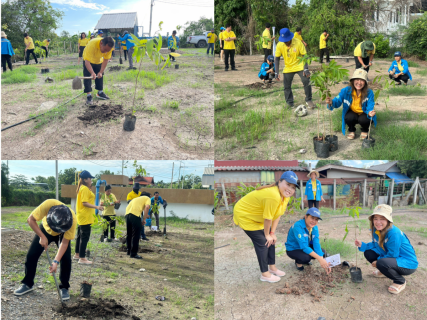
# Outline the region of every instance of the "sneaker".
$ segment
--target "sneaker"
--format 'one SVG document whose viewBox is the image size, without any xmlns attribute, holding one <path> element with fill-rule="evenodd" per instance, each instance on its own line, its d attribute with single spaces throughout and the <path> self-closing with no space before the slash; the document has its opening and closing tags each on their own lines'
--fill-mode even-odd
<svg viewBox="0 0 427 320">
<path fill-rule="evenodd" d="M 132 256 L 131 254 L 130 258 L 139 259 L 143 259 L 142 256 L 141 256 L 137 254 L 138 255 Z"/>
<path fill-rule="evenodd" d="M 68 289 L 62 288 L 61 290 L 60 288 L 60 293 L 63 301 L 69 300 L 70 299 L 70 295 Z"/>
<path fill-rule="evenodd" d="M 92 105 L 93 103 L 93 99 L 92 95 L 88 95 L 87 98 L 86 105 Z"/>
<path fill-rule="evenodd" d="M 120 239 L 116 238 L 114 238 L 113 241 L 120 241 Z"/>
<path fill-rule="evenodd" d="M 273 283 L 277 282 L 281 280 L 280 277 L 276 276 L 272 274 L 271 275 L 270 277 L 265 277 L 261 275 L 260 280 L 263 281 Z"/>
<path fill-rule="evenodd" d="M 312 264 L 311 260 L 309 263 L 308 261 L 308 265 L 312 265 Z"/>
<path fill-rule="evenodd" d="M 276 276 L 281 277 L 285 276 L 285 272 L 283 271 L 278 270 L 278 269 L 275 271 L 268 269 L 270 273 L 271 273 Z"/>
<path fill-rule="evenodd" d="M 34 286 L 30 287 L 25 284 L 22 284 L 21 287 L 14 291 L 14 294 L 18 296 L 23 295 L 31 291 L 35 290 Z"/>
<path fill-rule="evenodd" d="M 228 71 L 228 68 L 225 68 L 225 71 Z"/>
<path fill-rule="evenodd" d="M 150 240 L 146 237 L 142 238 L 143 241 L 148 241 Z"/>
<path fill-rule="evenodd" d="M 101 93 L 98 92 L 96 96 L 97 98 L 105 100 L 111 99 L 103 92 Z"/>
<path fill-rule="evenodd" d="M 81 257 L 73 256 L 74 261 L 75 260 L 79 260 L 80 258 Z"/>
<path fill-rule="evenodd" d="M 128 250 L 127 255 L 130 255 L 130 252 Z"/>
<path fill-rule="evenodd" d="M 308 108 L 312 109 L 316 108 L 316 107 L 312 101 L 307 101 L 306 103 L 308 107 Z"/>
<path fill-rule="evenodd" d="M 237 71 L 239 70 L 235 68 L 233 69 L 231 70 L 233 71 Z"/>
<path fill-rule="evenodd" d="M 298 267 L 297 263 L 295 261 L 295 265 L 297 269 L 297 270 L 302 271 L 304 270 L 304 266 Z"/>
</svg>

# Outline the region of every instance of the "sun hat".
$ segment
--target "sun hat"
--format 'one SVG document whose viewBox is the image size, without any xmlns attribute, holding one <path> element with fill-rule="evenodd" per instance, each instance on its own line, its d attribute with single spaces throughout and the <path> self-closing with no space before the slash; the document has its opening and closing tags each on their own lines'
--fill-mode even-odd
<svg viewBox="0 0 427 320">
<path fill-rule="evenodd" d="M 3 31 L 1 31 L 1 37 L 7 37 L 6 33 Z"/>
<path fill-rule="evenodd" d="M 394 57 L 398 56 L 402 57 L 400 56 L 402 55 L 400 51 L 398 51 L 394 53 Z"/>
<path fill-rule="evenodd" d="M 370 220 L 372 220 L 373 216 L 376 215 L 380 215 L 384 217 L 389 221 L 393 223 L 392 214 L 392 207 L 388 205 L 384 204 L 382 204 L 375 207 L 373 213 L 367 218 Z"/>
<path fill-rule="evenodd" d="M 49 226 L 54 232 L 59 233 L 63 233 L 67 231 L 72 227 L 73 223 L 73 216 L 71 210 L 67 206 L 63 205 L 58 205 L 56 206 L 52 206 L 49 210 L 46 219 Z"/>
<path fill-rule="evenodd" d="M 350 80 L 357 79 L 361 79 L 366 81 L 367 83 L 368 81 L 368 74 L 365 70 L 361 69 L 356 69 L 353 74 L 353 75 L 350 79 Z"/>
<path fill-rule="evenodd" d="M 315 170 L 311 170 L 308 174 L 307 177 L 311 177 L 312 172 L 313 173 L 316 173 L 318 179 L 320 176 L 319 172 Z"/>
<path fill-rule="evenodd" d="M 292 40 L 294 36 L 294 35 L 288 28 L 284 28 L 280 30 L 280 33 L 279 42 L 287 42 Z"/>
<path fill-rule="evenodd" d="M 81 179 L 85 179 L 90 178 L 92 178 L 90 179 L 96 178 L 92 176 L 88 171 L 84 170 L 79 174 L 81 175 L 79 175 Z"/>
<path fill-rule="evenodd" d="M 289 183 L 294 184 L 298 189 L 300 188 L 298 184 L 298 178 L 296 174 L 292 171 L 286 171 L 281 175 L 280 180 L 284 180 L 288 182 Z"/>
<path fill-rule="evenodd" d="M 319 220 L 323 220 L 320 217 L 321 213 L 320 212 L 316 207 L 313 207 L 309 209 L 308 210 L 306 214 L 307 215 L 311 215 L 311 216 L 319 218 Z"/>
</svg>

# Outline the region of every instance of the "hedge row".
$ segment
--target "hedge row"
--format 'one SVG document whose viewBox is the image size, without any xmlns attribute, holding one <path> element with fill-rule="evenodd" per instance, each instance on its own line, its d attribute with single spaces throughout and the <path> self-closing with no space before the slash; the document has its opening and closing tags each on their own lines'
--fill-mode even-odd
<svg viewBox="0 0 427 320">
<path fill-rule="evenodd" d="M 48 199 L 56 199 L 56 193 L 52 191 L 45 192 L 43 191 L 38 191 L 23 189 L 15 189 L 12 191 L 12 195 L 7 204 L 9 206 L 38 206 L 44 201 Z M 71 204 L 71 199 L 67 198 L 59 197 L 59 201 L 63 202 L 65 204 Z"/>
</svg>

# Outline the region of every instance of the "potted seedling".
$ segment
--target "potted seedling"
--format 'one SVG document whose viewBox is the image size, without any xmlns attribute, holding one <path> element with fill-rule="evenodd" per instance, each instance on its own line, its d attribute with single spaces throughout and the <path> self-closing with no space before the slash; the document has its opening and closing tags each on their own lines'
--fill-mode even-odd
<svg viewBox="0 0 427 320">
<path fill-rule="evenodd" d="M 359 218 L 359 210 L 362 208 L 355 206 L 351 206 L 349 207 L 345 207 L 344 206 L 340 213 L 344 213 L 347 211 L 349 216 L 353 218 L 355 233 L 355 238 L 357 241 L 357 230 L 358 226 L 356 223 L 356 217 Z M 359 283 L 363 281 L 361 269 L 358 266 L 358 262 L 357 258 L 358 254 L 358 249 L 356 246 L 356 267 L 351 267 L 350 269 L 350 273 L 352 282 Z M 346 238 L 349 232 L 348 228 L 348 224 L 346 222 L 345 235 L 342 241 L 344 241 Z"/>
</svg>

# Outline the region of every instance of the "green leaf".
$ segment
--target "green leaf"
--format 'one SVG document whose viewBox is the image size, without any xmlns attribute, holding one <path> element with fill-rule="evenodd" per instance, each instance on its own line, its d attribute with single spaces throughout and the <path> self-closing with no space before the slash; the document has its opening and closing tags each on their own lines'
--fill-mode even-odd
<svg viewBox="0 0 427 320">
<path fill-rule="evenodd" d="M 162 36 L 159 34 L 158 42 L 157 47 L 157 52 L 159 52 L 161 50 L 162 46 Z"/>
<path fill-rule="evenodd" d="M 151 56 L 153 54 L 153 50 L 154 42 L 152 39 L 148 41 L 146 45 L 146 49 L 149 56 Z"/>
<path fill-rule="evenodd" d="M 169 55 L 165 62 L 162 68 L 160 69 L 163 70 L 164 69 L 166 65 L 168 65 L 170 59 Z"/>
<path fill-rule="evenodd" d="M 347 224 L 346 223 L 346 228 L 345 229 L 346 233 L 342 240 L 343 242 L 345 240 L 349 232 Z"/>
</svg>

